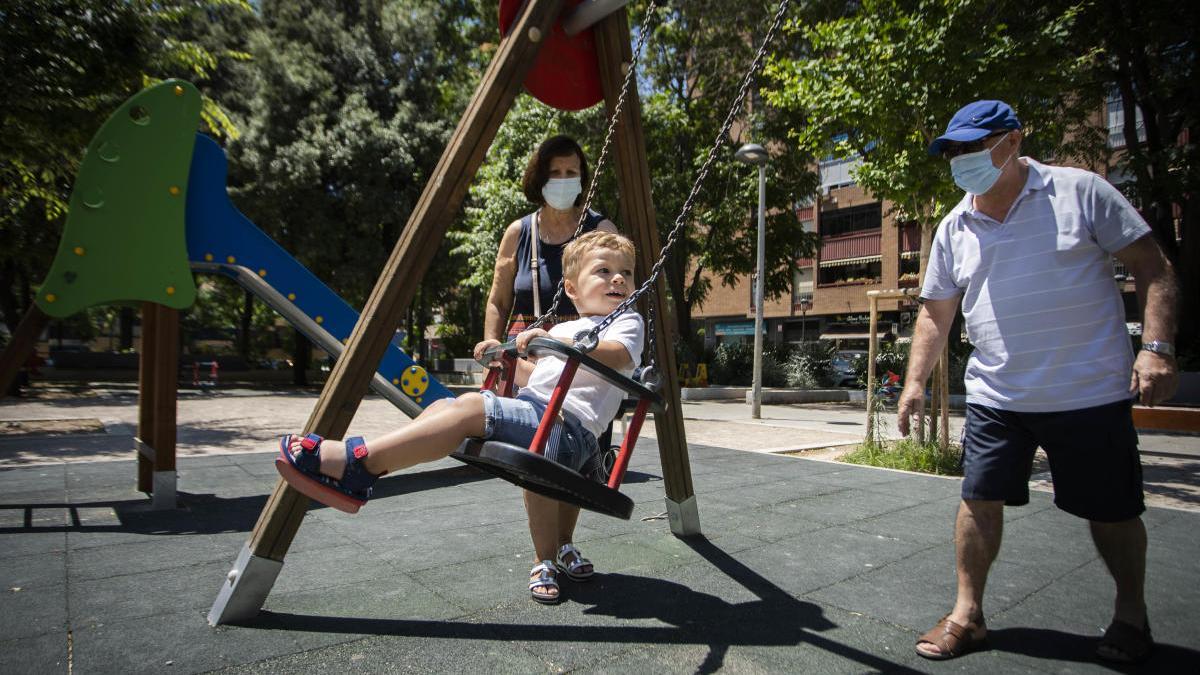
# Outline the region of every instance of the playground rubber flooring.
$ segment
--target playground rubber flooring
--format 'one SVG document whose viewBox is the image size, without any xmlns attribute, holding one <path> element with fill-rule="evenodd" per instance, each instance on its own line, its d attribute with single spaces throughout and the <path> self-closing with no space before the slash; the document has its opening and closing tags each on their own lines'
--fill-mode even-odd
<svg viewBox="0 0 1200 675">
<path fill-rule="evenodd" d="M 0 420 L 99 419 L 109 432 L 97 435 L 90 421 L 67 433 L 45 427 L 9 428 L 0 438 L 5 457 L 22 456 L 0 471 L 0 651 L 4 673 L 385 672 L 859 673 L 864 672 L 1109 672 L 1092 654 L 1111 611 L 1114 590 L 1081 522 L 1055 509 L 1049 492 L 1034 492 L 1029 506 L 1006 510 L 1005 542 L 986 591 L 989 648 L 949 662 L 929 662 L 913 654 L 912 642 L 948 610 L 954 588 L 952 526 L 959 481 L 712 445 L 689 421 L 691 467 L 704 536 L 681 540 L 671 535 L 665 518 L 660 467 L 652 435 L 640 442 L 624 489 L 637 503 L 630 522 L 584 513 L 575 539 L 600 572 L 590 584 L 563 582 L 564 603 L 550 608 L 530 602 L 525 584 L 531 553 L 517 489 L 448 460 L 389 477 L 379 484 L 378 497 L 354 517 L 321 507 L 309 510 L 263 612 L 248 623 L 211 628 L 205 615 L 276 480 L 268 441 L 278 426 L 301 423 L 313 404 L 311 395 L 230 399 L 231 414 L 206 425 L 188 417 L 181 401 L 180 509 L 154 512 L 134 489 L 135 465 L 117 413 L 105 416 L 103 399 L 0 403 Z M 1147 595 L 1158 650 L 1138 672 L 1196 672 L 1200 661 L 1200 511 L 1152 506 L 1144 516 L 1149 534 Z M 815 425 L 794 420 L 771 428 L 776 437 Z M 356 419 L 355 429 L 388 422 Z M 1179 440 L 1192 451 L 1200 438 Z"/>
</svg>

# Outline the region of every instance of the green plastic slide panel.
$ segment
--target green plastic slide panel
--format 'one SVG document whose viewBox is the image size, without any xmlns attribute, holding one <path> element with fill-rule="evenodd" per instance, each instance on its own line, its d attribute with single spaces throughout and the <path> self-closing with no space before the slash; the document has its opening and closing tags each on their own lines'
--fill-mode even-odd
<svg viewBox="0 0 1200 675">
<path fill-rule="evenodd" d="M 52 267 L 35 300 L 48 316 L 63 318 L 91 306 L 126 301 L 149 301 L 181 310 L 193 304 L 197 292 L 188 261 L 185 234 L 185 209 L 191 157 L 200 116 L 201 96 L 191 83 L 170 79 L 134 95 L 113 113 L 90 142 L 71 195 L 66 225 Z"/>
</svg>

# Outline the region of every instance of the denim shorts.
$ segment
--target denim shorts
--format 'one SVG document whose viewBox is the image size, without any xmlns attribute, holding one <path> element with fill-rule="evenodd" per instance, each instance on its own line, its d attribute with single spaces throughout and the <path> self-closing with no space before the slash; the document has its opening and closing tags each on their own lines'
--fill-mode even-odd
<svg viewBox="0 0 1200 675">
<path fill-rule="evenodd" d="M 547 405 L 533 398 L 518 397 L 514 398 L 500 397 L 489 391 L 483 391 L 485 419 L 484 439 L 506 443 L 526 448 L 530 447 Z M 594 480 L 600 480 L 598 444 L 595 438 L 572 413 L 564 410 L 560 422 L 555 424 L 546 445 L 543 456 Z"/>
<path fill-rule="evenodd" d="M 1143 487 L 1137 435 L 1132 420 L 1130 401 L 1126 400 L 1090 408 L 1048 413 L 1026 413 L 1002 410 L 975 404 L 968 404 L 964 429 L 962 499 L 1003 500 L 1010 506 L 1025 505 L 1029 500 L 1029 481 L 1036 448 L 1041 446 L 1047 455 L 1054 489 L 1054 500 L 1057 507 L 1076 516 L 1099 522 L 1117 522 L 1135 517 L 1144 511 Z"/>
</svg>

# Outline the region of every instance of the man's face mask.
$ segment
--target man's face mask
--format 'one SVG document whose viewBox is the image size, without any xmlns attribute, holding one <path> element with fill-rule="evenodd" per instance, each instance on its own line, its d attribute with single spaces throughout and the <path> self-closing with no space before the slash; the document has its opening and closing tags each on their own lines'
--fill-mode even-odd
<svg viewBox="0 0 1200 675">
<path fill-rule="evenodd" d="M 955 156 L 949 161 L 954 182 L 959 187 L 969 193 L 976 195 L 982 195 L 992 188 L 1000 176 L 1003 168 L 1012 158 L 1015 154 L 1010 155 L 1000 167 L 994 166 L 991 157 L 991 151 L 1001 144 L 1007 136 L 1006 134 L 992 146 L 978 151 Z"/>
<path fill-rule="evenodd" d="M 574 204 L 576 199 L 582 190 L 581 178 L 577 176 L 566 178 L 550 178 L 542 189 L 542 194 L 546 204 L 552 208 L 559 210 L 569 210 Z"/>
</svg>

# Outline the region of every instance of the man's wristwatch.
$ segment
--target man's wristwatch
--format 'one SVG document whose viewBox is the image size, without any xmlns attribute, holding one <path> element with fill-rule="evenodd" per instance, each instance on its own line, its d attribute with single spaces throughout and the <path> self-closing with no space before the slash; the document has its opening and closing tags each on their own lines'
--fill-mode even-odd
<svg viewBox="0 0 1200 675">
<path fill-rule="evenodd" d="M 1169 342 L 1155 340 L 1142 343 L 1142 350 L 1174 358 L 1175 354 L 1175 350 L 1173 344 Z"/>
</svg>

